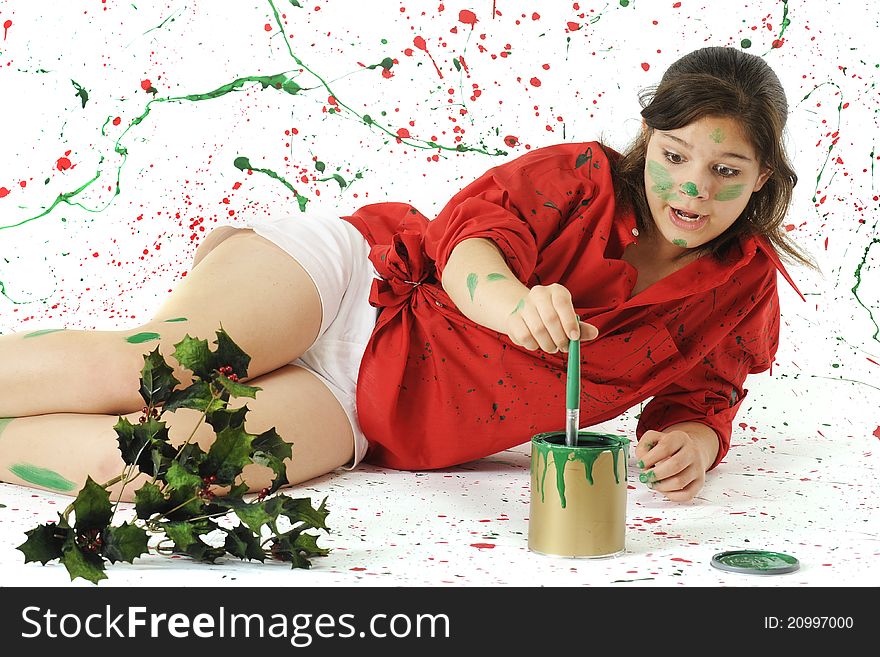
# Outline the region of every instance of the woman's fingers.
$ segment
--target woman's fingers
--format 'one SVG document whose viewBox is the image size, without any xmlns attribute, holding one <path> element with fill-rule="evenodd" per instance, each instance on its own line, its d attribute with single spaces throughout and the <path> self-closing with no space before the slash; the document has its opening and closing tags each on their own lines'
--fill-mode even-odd
<svg viewBox="0 0 880 657">
<path fill-rule="evenodd" d="M 530 350 L 540 349 L 548 353 L 567 352 L 571 340 L 594 340 L 598 335 L 598 329 L 594 326 L 580 321 L 573 306 L 570 292 L 563 285 L 554 284 L 547 286 L 535 286 L 530 290 L 523 306 L 510 320 L 508 335 L 513 342 Z"/>
</svg>

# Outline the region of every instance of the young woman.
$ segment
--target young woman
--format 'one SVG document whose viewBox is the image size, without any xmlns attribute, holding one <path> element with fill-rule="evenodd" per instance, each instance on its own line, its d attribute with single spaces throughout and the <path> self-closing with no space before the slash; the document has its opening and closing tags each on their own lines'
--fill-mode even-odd
<svg viewBox="0 0 880 657">
<path fill-rule="evenodd" d="M 651 397 L 638 419 L 636 456 L 652 488 L 679 502 L 692 499 L 729 448 L 732 423 L 746 393 L 746 376 L 770 368 L 778 344 L 777 270 L 792 284 L 776 252 L 813 267 L 781 229 L 796 180 L 781 143 L 788 107 L 778 78 L 762 59 L 731 48 L 706 48 L 686 55 L 669 68 L 658 87 L 642 96 L 643 130 L 622 156 L 597 141 L 547 146 L 495 167 L 456 194 L 432 222 L 402 202 L 371 204 L 346 217 L 291 216 L 245 228 L 219 227 L 198 247 L 192 270 L 146 325 L 123 331 L 68 331 L 0 336 L 0 358 L 5 383 L 0 406 L 0 460 L 0 479 L 74 493 L 88 476 L 104 482 L 122 471 L 113 428 L 119 414 L 136 423 L 142 405 L 137 382 L 145 353 L 158 347 L 172 367 L 174 346 L 186 335 L 211 339 L 220 325 L 252 357 L 246 381 L 263 389 L 248 405 L 247 431 L 257 433 L 273 427 L 295 446 L 287 477 L 294 484 L 362 460 L 403 470 L 440 468 L 478 458 L 528 441 L 535 433 L 562 429 L 568 339 L 582 340 L 582 425 L 602 422 Z M 200 414 L 186 409 L 164 416 L 174 440 L 185 440 Z M 244 476 L 253 491 L 267 485 L 267 474 L 256 467 Z M 204 424 L 195 437 L 206 450 L 214 432 Z M 187 372 L 177 369 L 174 376 L 188 386 Z"/>
</svg>

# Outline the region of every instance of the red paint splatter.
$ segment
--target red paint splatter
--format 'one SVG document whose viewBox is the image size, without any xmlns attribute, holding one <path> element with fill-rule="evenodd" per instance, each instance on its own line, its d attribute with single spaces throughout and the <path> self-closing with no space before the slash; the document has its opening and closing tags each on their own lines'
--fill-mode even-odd
<svg viewBox="0 0 880 657">
<path fill-rule="evenodd" d="M 8 30 L 12 25 L 12 21 L 7 19 L 4 23 L 3 25 L 4 29 L 4 42 L 6 39 Z"/>
<path fill-rule="evenodd" d="M 535 87 L 540 87 L 541 83 L 540 79 L 536 77 L 532 77 L 530 80 L 530 84 Z"/>
<path fill-rule="evenodd" d="M 112 122 L 113 125 L 116 126 L 120 125 L 121 121 L 121 118 L 117 116 L 117 117 L 114 118 Z"/>
<path fill-rule="evenodd" d="M 272 31 L 272 27 L 271 24 L 267 23 L 264 25 L 264 29 L 267 33 L 268 32 Z"/>
<path fill-rule="evenodd" d="M 503 140 L 505 144 L 509 147 L 516 147 L 519 143 L 518 137 L 511 135 L 506 135 Z"/>
<path fill-rule="evenodd" d="M 785 39 L 784 38 L 782 39 L 777 39 L 773 40 L 772 44 L 772 48 L 776 49 L 781 48 L 784 43 Z"/>
<path fill-rule="evenodd" d="M 680 2 L 677 2 L 673 3 L 672 7 L 678 9 L 676 8 L 680 8 L 682 3 Z"/>
<path fill-rule="evenodd" d="M 489 543 L 475 543 L 469 545 L 472 547 L 478 548 L 483 549 L 481 548 L 491 549 L 495 547 L 495 544 Z"/>
<path fill-rule="evenodd" d="M 151 82 L 149 79 L 145 79 L 141 81 L 141 88 L 145 91 L 149 91 L 149 89 L 153 87 L 152 86 Z"/>
<path fill-rule="evenodd" d="M 5 187 L 0 187 L 0 198 L 4 198 L 6 196 L 10 193 L 10 190 Z"/>
<path fill-rule="evenodd" d="M 400 128 L 397 132 L 398 138 L 399 140 L 407 138 L 410 138 L 411 136 L 407 128 Z"/>
<path fill-rule="evenodd" d="M 423 51 L 428 55 L 435 67 L 435 69 L 441 79 L 443 79 L 443 75 L 433 58 L 430 54 L 427 49 L 427 44 L 424 38 L 420 36 L 414 37 L 413 43 L 417 48 Z"/>
<path fill-rule="evenodd" d="M 568 23 L 567 21 L 567 29 L 570 31 L 576 31 L 580 30 L 581 26 L 580 24 L 573 22 L 569 21 Z"/>
<path fill-rule="evenodd" d="M 645 62 L 641 64 L 641 68 L 645 71 L 647 72 L 650 68 L 650 64 Z"/>
<path fill-rule="evenodd" d="M 687 563 L 692 563 L 692 561 L 683 558 L 679 558 L 675 557 L 676 558 L 671 558 L 672 561 Z"/>
<path fill-rule="evenodd" d="M 467 10 L 463 10 L 459 12 L 459 22 L 470 25 L 472 29 L 478 21 L 478 20 L 474 12 Z"/>
<path fill-rule="evenodd" d="M 880 438 L 880 426 L 878 426 L 875 430 L 872 435 L 875 437 Z"/>
<path fill-rule="evenodd" d="M 71 168 L 72 164 L 70 160 L 66 157 L 60 157 L 56 162 L 56 168 L 60 171 L 64 171 Z"/>
<path fill-rule="evenodd" d="M 354 571 L 358 571 L 358 572 L 367 570 L 363 567 L 353 567 L 349 570 Z"/>
</svg>

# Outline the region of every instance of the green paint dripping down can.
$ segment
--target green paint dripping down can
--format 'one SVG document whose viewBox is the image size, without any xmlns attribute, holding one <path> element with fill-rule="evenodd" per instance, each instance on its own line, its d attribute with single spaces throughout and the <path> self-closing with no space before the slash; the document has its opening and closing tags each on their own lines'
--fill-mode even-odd
<svg viewBox="0 0 880 657">
<path fill-rule="evenodd" d="M 531 439 L 531 487 L 528 544 L 530 551 L 546 555 L 582 558 L 596 558 L 618 556 L 624 552 L 626 517 L 628 439 L 610 434 L 579 431 L 576 446 L 565 446 L 565 432 L 538 433 Z"/>
</svg>

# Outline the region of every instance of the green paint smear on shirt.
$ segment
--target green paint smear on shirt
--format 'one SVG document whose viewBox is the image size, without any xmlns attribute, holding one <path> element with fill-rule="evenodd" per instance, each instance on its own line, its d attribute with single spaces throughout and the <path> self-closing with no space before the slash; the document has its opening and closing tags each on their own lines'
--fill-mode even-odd
<svg viewBox="0 0 880 657">
<path fill-rule="evenodd" d="M 688 246 L 686 241 L 682 239 L 675 239 L 674 241 L 673 239 L 673 244 L 680 247 L 685 248 Z"/>
<path fill-rule="evenodd" d="M 158 333 L 150 332 L 141 332 L 126 338 L 127 342 L 135 344 L 139 344 L 148 341 L 160 339 L 160 335 Z"/>
<path fill-rule="evenodd" d="M 733 200 L 741 196 L 744 190 L 745 186 L 744 184 L 739 184 L 735 185 L 730 185 L 722 187 L 720 191 L 713 198 L 718 201 L 726 201 Z"/>
<path fill-rule="evenodd" d="M 797 564 L 798 560 L 791 556 L 786 554 L 767 551 L 745 551 L 741 552 L 728 554 L 719 557 L 719 561 L 727 565 L 740 568 L 745 568 L 761 570 L 774 570 L 782 567 L 791 566 Z"/>
<path fill-rule="evenodd" d="M 36 337 L 50 333 L 61 331 L 65 331 L 67 329 L 62 328 L 60 329 L 48 329 L 40 330 L 26 334 L 23 338 L 31 338 Z"/>
<path fill-rule="evenodd" d="M 682 191 L 683 191 L 690 197 L 696 197 L 698 194 L 698 190 L 696 186 L 693 182 L 685 182 L 681 187 Z"/>
<path fill-rule="evenodd" d="M 56 472 L 29 464 L 13 464 L 9 469 L 10 472 L 23 480 L 33 484 L 47 488 L 64 492 L 72 491 L 75 487 L 74 483 L 68 480 Z"/>
<path fill-rule="evenodd" d="M 475 290 L 477 286 L 478 280 L 478 275 L 475 273 L 470 273 L 467 277 L 466 283 L 470 296 L 471 301 L 474 302 L 474 296 Z"/>
<path fill-rule="evenodd" d="M 536 459 L 538 463 L 543 459 L 543 468 L 539 485 L 542 502 L 544 501 L 544 487 L 550 455 L 552 455 L 556 472 L 556 484 L 562 509 L 566 507 L 564 474 L 567 460 L 583 462 L 586 481 L 593 486 L 593 465 L 603 452 L 610 451 L 613 457 L 613 469 L 616 483 L 620 483 L 618 471 L 618 461 L 621 450 L 629 444 L 629 440 L 615 435 L 581 431 L 578 434 L 578 447 L 567 447 L 564 443 L 556 444 L 547 440 L 556 437 L 564 437 L 564 433 L 550 433 L 540 434 L 532 439 L 532 459 Z"/>
<path fill-rule="evenodd" d="M 508 278 L 504 275 L 499 273 L 491 273 L 487 275 L 487 281 L 492 282 L 500 280 L 505 280 Z"/>
<path fill-rule="evenodd" d="M 650 189 L 662 199 L 668 202 L 674 200 L 677 196 L 676 192 L 672 191 L 674 183 L 670 174 L 667 169 L 660 164 L 654 161 L 648 161 L 646 165 L 647 171 L 650 178 L 655 184 Z"/>
<path fill-rule="evenodd" d="M 183 317 L 180 317 L 176 318 L 164 320 L 164 322 L 181 322 L 188 321 L 188 318 Z"/>
<path fill-rule="evenodd" d="M 716 143 L 722 143 L 725 137 L 723 130 L 719 127 L 712 131 L 709 136 Z"/>
</svg>

